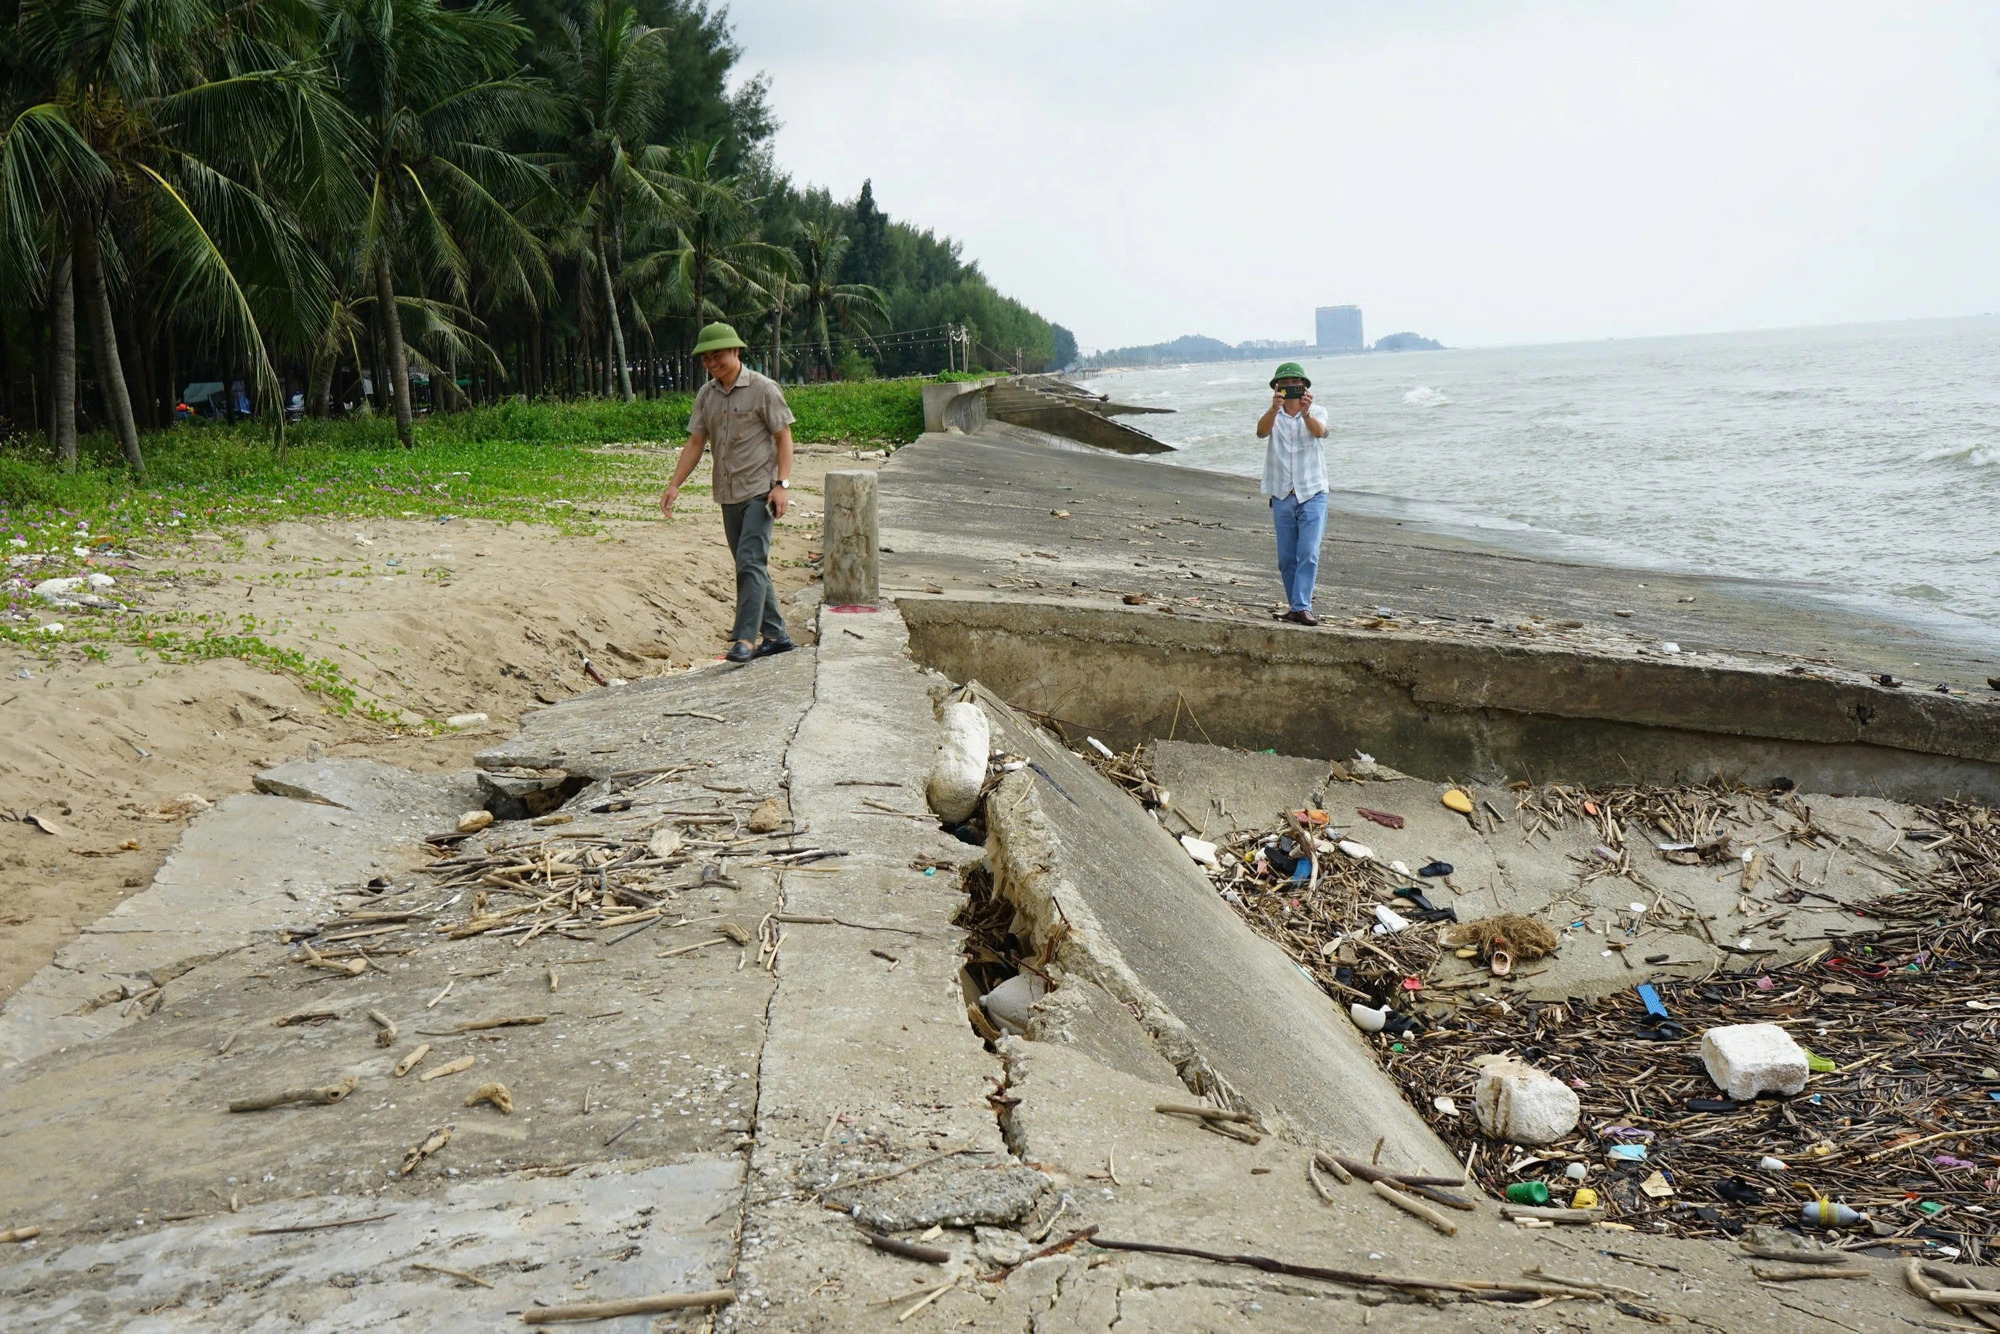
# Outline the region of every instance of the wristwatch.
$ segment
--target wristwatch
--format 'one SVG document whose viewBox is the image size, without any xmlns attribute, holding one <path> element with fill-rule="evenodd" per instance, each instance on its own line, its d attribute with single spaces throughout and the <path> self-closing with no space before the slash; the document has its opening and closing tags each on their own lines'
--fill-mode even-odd
<svg viewBox="0 0 2000 1334">
<path fill-rule="evenodd" d="M 775 480 L 775 486 L 782 488 L 788 489 L 788 480 L 780 478 Z"/>
</svg>

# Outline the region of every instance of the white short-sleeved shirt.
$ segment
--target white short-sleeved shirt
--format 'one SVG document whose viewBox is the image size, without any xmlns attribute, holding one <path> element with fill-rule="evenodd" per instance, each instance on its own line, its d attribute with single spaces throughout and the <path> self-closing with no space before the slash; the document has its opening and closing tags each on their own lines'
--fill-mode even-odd
<svg viewBox="0 0 2000 1334">
<path fill-rule="evenodd" d="M 1272 497 L 1295 495 L 1302 501 L 1329 490 L 1323 438 L 1315 438 L 1305 424 L 1305 412 L 1294 417 L 1281 407 L 1275 415 L 1271 432 L 1267 439 L 1261 492 Z M 1328 419 L 1326 409 L 1316 405 L 1307 410 L 1324 427 Z"/>
</svg>

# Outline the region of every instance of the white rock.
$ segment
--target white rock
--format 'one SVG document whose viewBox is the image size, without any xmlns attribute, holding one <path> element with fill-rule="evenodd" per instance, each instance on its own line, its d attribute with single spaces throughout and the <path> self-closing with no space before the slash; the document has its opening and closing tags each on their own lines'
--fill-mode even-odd
<svg viewBox="0 0 2000 1334">
<path fill-rule="evenodd" d="M 1372 860 L 1374 856 L 1373 850 L 1367 846 L 1351 840 L 1338 840 L 1337 846 L 1340 851 L 1355 860 L 1364 861 Z"/>
<path fill-rule="evenodd" d="M 456 730 L 468 728 L 483 724 L 488 721 L 488 715 L 482 712 L 476 712 L 450 716 L 446 721 L 446 727 Z"/>
<path fill-rule="evenodd" d="M 1745 1024 L 1711 1028 L 1703 1034 L 1700 1053 L 1710 1078 L 1733 1099 L 1747 1102 L 1765 1091 L 1791 1095 L 1802 1092 L 1809 1075 L 1808 1057 L 1801 1047 L 1779 1026 L 1772 1024 Z"/>
<path fill-rule="evenodd" d="M 975 703 L 961 701 L 947 704 L 940 719 L 943 733 L 927 782 L 927 797 L 932 810 L 947 822 L 958 824 L 973 814 L 986 774 L 991 728 L 983 710 Z"/>
<path fill-rule="evenodd" d="M 92 572 L 87 577 L 87 584 L 94 589 L 103 589 L 113 587 L 116 582 L 114 577 L 98 572 Z"/>
<path fill-rule="evenodd" d="M 1179 841 L 1191 857 L 1199 863 L 1212 868 L 1219 868 L 1218 850 L 1215 843 L 1197 838 L 1190 835 L 1181 835 Z"/>
<path fill-rule="evenodd" d="M 462 833 L 472 833 L 486 828 L 494 823 L 494 816 L 488 811 L 482 809 L 464 812 L 459 818 L 457 825 L 458 831 Z"/>
<path fill-rule="evenodd" d="M 663 859 L 671 857 L 680 850 L 683 840 L 677 829 L 670 825 L 653 832 L 648 843 L 648 852 L 651 857 Z"/>
<path fill-rule="evenodd" d="M 86 580 L 81 577 L 60 577 L 42 581 L 33 586 L 32 591 L 33 595 L 45 601 L 60 602 L 84 587 Z"/>
<path fill-rule="evenodd" d="M 994 1024 L 1005 1032 L 1018 1036 L 1025 1035 L 1030 1007 L 1047 993 L 1047 984 L 1035 973 L 1023 972 L 1002 982 L 980 998 L 981 1004 Z"/>
<path fill-rule="evenodd" d="M 1576 1128 L 1581 1108 L 1575 1092 L 1562 1082 L 1517 1059 L 1500 1057 L 1484 1060 L 1475 1087 L 1476 1112 L 1484 1133 L 1518 1144 L 1531 1146 L 1551 1143 L 1566 1137 Z"/>
<path fill-rule="evenodd" d="M 40 633 L 51 636 L 61 635 L 65 630 L 65 626 L 59 621 L 40 625 Z"/>
<path fill-rule="evenodd" d="M 1372 911 L 1379 924 L 1373 929 L 1376 935 L 1397 933 L 1409 929 L 1411 922 L 1393 909 L 1383 904 L 1375 904 Z"/>
</svg>

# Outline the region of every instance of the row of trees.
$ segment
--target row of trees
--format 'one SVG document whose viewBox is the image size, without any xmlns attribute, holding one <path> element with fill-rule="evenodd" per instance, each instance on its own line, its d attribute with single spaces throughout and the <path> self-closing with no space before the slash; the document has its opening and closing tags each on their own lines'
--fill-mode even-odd
<svg viewBox="0 0 2000 1334">
<path fill-rule="evenodd" d="M 141 474 L 140 430 L 168 424 L 189 381 L 244 382 L 258 411 L 275 411 L 295 392 L 315 415 L 351 409 L 391 412 L 406 445 L 417 413 L 508 395 L 633 397 L 691 383 L 693 330 L 718 317 L 738 324 L 768 372 L 807 377 L 937 370 L 955 364 L 1036 368 L 1074 357 L 1074 339 L 992 288 L 952 241 L 886 218 L 866 183 L 851 202 L 792 184 L 770 161 L 771 122 L 761 78 L 729 87 L 736 52 L 724 13 L 696 0 L 443 0 L 0 0 L 0 416 L 40 429 L 65 463 L 74 463 L 79 429 L 106 428 Z"/>
</svg>

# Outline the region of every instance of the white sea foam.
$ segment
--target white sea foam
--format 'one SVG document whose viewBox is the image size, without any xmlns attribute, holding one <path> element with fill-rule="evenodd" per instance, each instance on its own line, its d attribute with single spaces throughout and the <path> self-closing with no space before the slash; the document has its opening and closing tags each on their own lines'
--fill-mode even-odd
<svg viewBox="0 0 2000 1334">
<path fill-rule="evenodd" d="M 1451 401 L 1445 393 L 1429 386 L 1420 385 L 1403 395 L 1403 402 L 1410 405 L 1425 407 L 1448 405 Z"/>
</svg>

